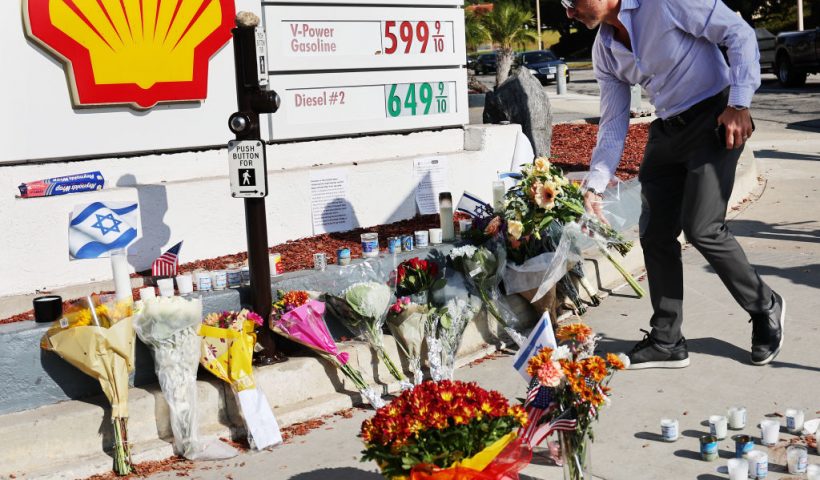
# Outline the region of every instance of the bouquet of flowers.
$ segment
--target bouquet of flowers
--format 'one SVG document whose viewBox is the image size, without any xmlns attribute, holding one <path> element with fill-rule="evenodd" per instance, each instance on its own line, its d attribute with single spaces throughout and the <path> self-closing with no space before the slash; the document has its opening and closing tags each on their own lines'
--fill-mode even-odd
<svg viewBox="0 0 820 480">
<path fill-rule="evenodd" d="M 456 269 L 462 273 L 469 284 L 478 295 L 488 312 L 503 326 L 505 331 L 520 348 L 527 340 L 512 327 L 516 320 L 515 316 L 500 293 L 499 286 L 501 279 L 500 273 L 503 269 L 506 261 L 504 248 L 497 248 L 495 253 L 487 248 L 465 245 L 451 250 L 449 256 Z"/>
<path fill-rule="evenodd" d="M 41 341 L 41 347 L 54 352 L 87 375 L 97 379 L 112 408 L 111 414 L 114 434 L 114 471 L 119 475 L 126 475 L 132 472 L 130 451 L 127 434 L 129 374 L 134 368 L 134 349 L 135 335 L 132 320 L 132 303 L 131 299 L 117 301 L 113 295 L 103 296 L 93 295 L 67 309 L 62 318 L 51 326 Z"/>
<path fill-rule="evenodd" d="M 420 358 L 425 328 L 433 311 L 429 301 L 432 291 L 445 287 L 446 282 L 444 278 L 436 279 L 439 273 L 439 268 L 437 263 L 433 261 L 421 260 L 416 257 L 403 262 L 396 268 L 396 292 L 397 300 L 390 308 L 387 319 L 387 324 L 400 347 L 408 359 L 410 367 L 414 374 L 414 383 L 418 386 L 423 380 Z"/>
<path fill-rule="evenodd" d="M 598 417 L 601 408 L 609 402 L 610 389 L 608 385 L 614 372 L 626 368 L 628 357 L 608 353 L 605 358 L 592 354 L 597 340 L 590 327 L 581 323 L 573 323 L 560 327 L 555 335 L 560 345 L 555 349 L 545 347 L 529 360 L 527 372 L 532 378 L 525 405 L 531 424 L 521 435 L 533 446 L 539 445 L 552 431 L 559 431 L 566 479 L 572 480 L 589 479 L 589 453 L 587 439 L 593 440 L 592 424 Z"/>
<path fill-rule="evenodd" d="M 282 443 L 282 439 L 278 424 L 263 392 L 257 389 L 253 378 L 252 359 L 256 343 L 255 328 L 264 324 L 263 319 L 256 313 L 244 309 L 238 312 L 211 313 L 204 318 L 199 332 L 202 337 L 201 364 L 219 378 L 228 383 L 235 394 L 245 425 L 251 447 L 259 450 Z"/>
<path fill-rule="evenodd" d="M 402 388 L 412 386 L 384 349 L 383 334 L 382 329 L 385 322 L 387 311 L 391 303 L 391 295 L 390 288 L 382 283 L 367 281 L 355 283 L 344 290 L 340 296 L 326 294 L 325 298 L 327 307 L 335 317 L 341 321 L 354 335 L 364 337 L 376 351 L 379 357 L 395 379 L 402 383 Z"/>
<path fill-rule="evenodd" d="M 305 291 L 292 291 L 288 292 L 278 291 L 278 299 L 273 305 L 271 320 L 271 329 L 278 333 L 311 349 L 340 369 L 347 378 L 351 380 L 361 394 L 375 409 L 384 406 L 384 402 L 381 397 L 364 379 L 361 373 L 349 364 L 349 355 L 345 352 L 340 353 L 328 330 L 323 318 L 325 303 L 310 298 L 309 294 Z"/>
<path fill-rule="evenodd" d="M 239 455 L 237 450 L 222 442 L 212 442 L 205 444 L 199 441 L 197 429 L 197 394 L 196 377 L 199 359 L 201 341 L 197 331 L 202 315 L 202 303 L 200 299 L 187 299 L 180 297 L 156 297 L 137 303 L 137 310 L 134 316 L 134 327 L 139 338 L 151 348 L 157 375 L 163 395 L 169 406 L 175 451 L 189 460 L 215 460 L 229 458 Z"/>
<path fill-rule="evenodd" d="M 453 380 L 456 353 L 461 345 L 462 336 L 467 325 L 473 319 L 480 309 L 480 305 L 476 306 L 472 301 L 475 297 L 468 297 L 468 299 L 458 298 L 453 298 L 447 301 L 444 308 L 430 316 L 426 331 L 426 340 L 428 348 L 428 361 L 431 371 L 431 376 L 434 381 Z"/>
<path fill-rule="evenodd" d="M 363 423 L 360 435 L 364 442 L 363 461 L 374 459 L 387 479 L 479 479 L 486 480 L 519 478 L 517 473 L 527 465 L 531 458 L 531 451 L 517 436 L 517 430 L 526 424 L 528 416 L 520 406 L 511 406 L 499 392 L 485 390 L 472 383 L 444 381 L 438 382 L 427 381 L 403 393 L 385 407 L 378 410 L 375 416 Z"/>
<path fill-rule="evenodd" d="M 582 191 L 579 184 L 569 182 L 560 169 L 551 164 L 547 158 L 539 157 L 531 164 L 522 165 L 522 179 L 506 193 L 502 215 L 506 224 L 506 240 L 508 255 L 514 262 L 520 264 L 544 252 L 556 250 L 554 243 L 544 236 L 544 231 L 556 221 L 562 228 L 576 222 L 588 238 L 592 238 L 598 247 L 602 251 L 640 297 L 646 295 L 635 280 L 609 253 L 610 248 L 625 256 L 633 245 L 613 228 L 586 213 Z M 560 268 L 560 276 L 553 279 L 553 284 L 566 273 L 566 251 L 563 256 L 555 256 L 550 268 Z M 540 298 L 551 286 L 544 288 L 543 284 L 533 300 Z M 581 283 L 588 290 L 588 284 Z M 549 272 L 543 279 L 550 277 Z"/>
</svg>

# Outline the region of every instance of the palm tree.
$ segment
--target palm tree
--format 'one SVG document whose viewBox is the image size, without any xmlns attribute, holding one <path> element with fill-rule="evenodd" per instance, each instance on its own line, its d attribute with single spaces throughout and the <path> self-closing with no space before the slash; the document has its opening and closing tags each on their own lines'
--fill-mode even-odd
<svg viewBox="0 0 820 480">
<path fill-rule="evenodd" d="M 489 39 L 489 35 L 482 22 L 481 21 L 481 15 L 472 10 L 465 10 L 465 30 L 466 44 L 467 48 L 474 51 L 484 42 Z"/>
<path fill-rule="evenodd" d="M 481 21 L 493 42 L 498 48 L 497 70 L 496 75 L 496 86 L 504 82 L 508 77 L 513 58 L 513 46 L 536 40 L 535 30 L 527 28 L 533 24 L 533 14 L 508 0 L 494 5 L 493 10 L 482 17 Z"/>
</svg>

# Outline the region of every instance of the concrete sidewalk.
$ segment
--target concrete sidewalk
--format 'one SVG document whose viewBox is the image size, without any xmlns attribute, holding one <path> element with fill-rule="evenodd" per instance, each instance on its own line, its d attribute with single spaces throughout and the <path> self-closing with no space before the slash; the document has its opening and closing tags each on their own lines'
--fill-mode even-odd
<svg viewBox="0 0 820 480">
<path fill-rule="evenodd" d="M 758 421 L 766 415 L 784 413 L 785 408 L 802 408 L 808 420 L 820 416 L 820 335 L 815 313 L 820 310 L 820 218 L 810 204 L 816 201 L 820 175 L 820 135 L 785 131 L 767 131 L 763 126 L 749 146 L 757 155 L 767 180 L 755 192 L 754 200 L 731 214 L 730 227 L 765 280 L 786 298 L 788 305 L 785 348 L 771 366 L 757 367 L 748 364 L 751 330 L 746 313 L 738 307 L 699 253 L 690 247 L 683 250 L 686 318 L 684 325 L 692 363 L 687 369 L 630 371 L 618 373 L 612 383 L 612 405 L 601 412 L 592 449 L 592 467 L 595 477 L 610 480 L 640 480 L 681 479 L 715 480 L 727 478 L 725 460 L 733 455 L 734 447 L 730 438 L 719 442 L 721 459 L 712 463 L 699 460 L 698 435 L 708 431 L 706 421 L 709 415 L 724 414 L 730 405 L 744 405 L 748 411 L 748 425 L 740 432 L 759 437 Z M 198 467 L 189 474 L 192 479 L 241 478 L 274 478 L 286 480 L 375 480 L 382 479 L 373 463 L 359 463 L 361 444 L 356 436 L 362 420 L 373 413 L 357 410 L 351 418 L 332 417 L 316 430 L 270 452 L 247 454 L 236 460 Z M 600 307 L 590 309 L 584 320 L 605 336 L 599 348 L 604 351 L 625 351 L 641 338 L 651 313 L 649 299 L 636 299 L 628 288 L 619 288 Z M 501 391 L 511 398 L 522 397 L 526 386 L 512 370 L 510 356 L 504 356 L 458 371 L 456 376 Z M 537 454 L 521 479 L 561 480 L 561 469 L 547 465 L 546 457 Z M 659 442 L 659 421 L 663 417 L 678 418 L 683 436 L 675 443 Z M 795 478 L 784 473 L 785 460 L 781 449 L 770 451 L 770 479 Z M 820 463 L 820 456 L 811 449 L 808 463 Z M 175 473 L 162 473 L 151 478 L 173 480 Z M 793 438 L 783 432 L 781 439 Z"/>
</svg>

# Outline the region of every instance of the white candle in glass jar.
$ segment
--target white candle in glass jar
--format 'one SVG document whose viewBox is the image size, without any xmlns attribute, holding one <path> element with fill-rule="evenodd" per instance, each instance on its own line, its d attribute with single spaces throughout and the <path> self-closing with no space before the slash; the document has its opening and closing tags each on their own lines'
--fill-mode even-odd
<svg viewBox="0 0 820 480">
<path fill-rule="evenodd" d="M 715 436 L 719 440 L 726 438 L 727 434 L 727 418 L 722 415 L 714 415 L 710 416 L 708 421 L 710 429 L 710 434 Z"/>
<path fill-rule="evenodd" d="M 180 295 L 184 295 L 189 294 L 193 292 L 193 282 L 192 277 L 188 274 L 181 274 L 176 277 L 176 282 L 178 291 Z"/>
<path fill-rule="evenodd" d="M 745 428 L 746 422 L 746 411 L 745 407 L 737 406 L 733 406 L 728 409 L 728 427 L 734 430 L 739 430 Z"/>
<path fill-rule="evenodd" d="M 503 208 L 504 198 L 506 191 L 506 187 L 504 182 L 500 180 L 492 182 L 493 208 L 496 212 L 500 212 Z"/>
<path fill-rule="evenodd" d="M 780 424 L 778 421 L 765 419 L 760 422 L 761 434 L 761 444 L 769 446 L 776 444 L 779 439 Z"/>
<path fill-rule="evenodd" d="M 170 297 L 174 296 L 174 280 L 170 278 L 165 279 L 161 279 L 157 280 L 157 285 L 159 289 L 160 296 L 165 297 Z"/>
<path fill-rule="evenodd" d="M 749 462 L 745 459 L 741 458 L 733 458 L 728 460 L 727 464 L 729 476 L 729 480 L 746 480 L 748 477 L 749 466 Z"/>
<path fill-rule="evenodd" d="M 787 409 L 785 412 L 786 421 L 787 425 L 787 430 L 791 433 L 798 433 L 802 432 L 804 421 L 804 411 L 797 409 Z"/>
<path fill-rule="evenodd" d="M 145 287 L 140 289 L 139 291 L 141 300 L 145 301 L 146 300 L 156 298 L 156 294 L 155 289 L 156 288 L 148 286 L 150 287 Z"/>
</svg>

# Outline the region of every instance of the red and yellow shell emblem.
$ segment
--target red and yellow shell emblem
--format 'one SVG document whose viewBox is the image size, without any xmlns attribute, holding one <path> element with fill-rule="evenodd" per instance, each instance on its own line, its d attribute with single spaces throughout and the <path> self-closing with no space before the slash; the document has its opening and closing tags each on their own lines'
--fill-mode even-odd
<svg viewBox="0 0 820 480">
<path fill-rule="evenodd" d="M 234 0 L 24 0 L 24 16 L 28 35 L 64 61 L 71 81 L 74 103 L 80 105 L 129 104 L 142 108 L 150 108 L 159 102 L 196 101 L 206 99 L 209 58 L 230 40 L 235 13 Z"/>
</svg>

